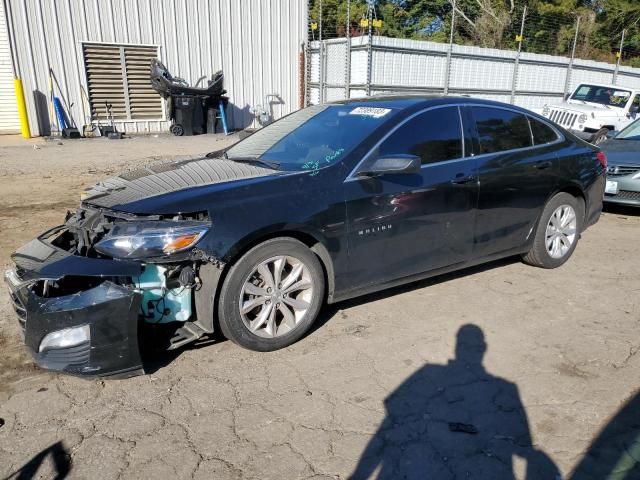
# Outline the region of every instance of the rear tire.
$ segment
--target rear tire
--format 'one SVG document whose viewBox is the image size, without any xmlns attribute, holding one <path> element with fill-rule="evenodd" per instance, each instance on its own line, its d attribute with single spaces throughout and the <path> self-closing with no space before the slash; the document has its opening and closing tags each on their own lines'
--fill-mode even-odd
<svg viewBox="0 0 640 480">
<path fill-rule="evenodd" d="M 585 207 L 583 201 L 565 192 L 561 192 L 552 197 L 545 207 L 536 228 L 534 240 L 531 249 L 522 257 L 524 262 L 530 265 L 545 268 L 556 268 L 564 264 L 571 256 L 577 245 L 583 225 Z"/>
<path fill-rule="evenodd" d="M 232 266 L 224 281 L 220 294 L 218 310 L 220 327 L 225 337 L 243 347 L 254 351 L 272 351 L 291 345 L 302 337 L 309 329 L 318 315 L 324 299 L 325 284 L 323 268 L 316 255 L 304 244 L 294 239 L 282 237 L 269 240 L 251 249 Z"/>
</svg>

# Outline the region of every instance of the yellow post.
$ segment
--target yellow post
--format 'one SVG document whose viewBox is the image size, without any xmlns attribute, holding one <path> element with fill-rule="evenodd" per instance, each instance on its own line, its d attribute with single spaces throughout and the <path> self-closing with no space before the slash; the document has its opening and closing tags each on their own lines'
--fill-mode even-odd
<svg viewBox="0 0 640 480">
<path fill-rule="evenodd" d="M 24 138 L 31 138 L 31 135 L 28 120 L 24 95 L 21 79 L 15 77 L 14 82 L 14 87 L 15 91 L 18 110 L 21 126 L 21 133 Z"/>
</svg>

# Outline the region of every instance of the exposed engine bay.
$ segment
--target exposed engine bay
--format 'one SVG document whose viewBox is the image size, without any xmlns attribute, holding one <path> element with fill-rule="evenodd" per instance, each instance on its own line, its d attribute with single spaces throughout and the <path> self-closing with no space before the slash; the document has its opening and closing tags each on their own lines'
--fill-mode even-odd
<svg viewBox="0 0 640 480">
<path fill-rule="evenodd" d="M 199 263 L 177 252 L 176 256 L 155 259 L 155 263 L 143 262 L 141 274 L 117 283 L 142 291 L 142 298 L 140 315 L 144 321 L 152 324 L 188 321 L 192 319 L 192 291 L 200 285 L 200 280 L 196 275 Z M 68 212 L 63 230 L 50 243 L 75 255 L 92 258 L 113 258 L 97 250 L 95 246 L 117 227 L 130 222 L 161 222 L 167 220 L 177 223 L 192 220 L 206 222 L 207 217 L 206 213 L 165 217 L 157 215 L 141 217 L 83 205 L 74 213 Z M 59 280 L 43 282 L 42 296 L 57 296 L 72 293 L 76 289 L 81 290 L 96 284 L 96 279 L 66 276 Z"/>
<path fill-rule="evenodd" d="M 208 222 L 208 216 L 206 212 L 202 212 L 191 214 L 161 215 L 150 215 L 146 216 L 134 215 L 102 208 L 98 208 L 83 204 L 74 212 L 68 211 L 65 219 L 66 235 L 61 235 L 52 243 L 72 253 L 83 256 L 101 258 L 101 254 L 94 249 L 95 245 L 117 226 L 130 222 L 160 222 L 164 221 L 181 222 L 190 220 L 204 222 Z"/>
<path fill-rule="evenodd" d="M 193 247 L 211 226 L 206 211 L 192 214 L 139 216 L 82 204 L 76 211 L 67 213 L 65 224 L 48 231 L 13 254 L 16 269 L 4 275 L 25 336 L 25 342 L 38 362 L 47 368 L 83 375 L 109 375 L 128 376 L 142 372 L 142 362 L 139 350 L 142 338 L 152 344 L 152 350 L 172 350 L 214 331 L 212 296 L 203 291 L 202 275 L 212 281 L 219 277 L 221 264 L 214 265 L 205 253 Z M 49 338 L 47 331 L 53 328 L 56 337 Z M 204 321 L 198 322 L 198 311 Z"/>
</svg>

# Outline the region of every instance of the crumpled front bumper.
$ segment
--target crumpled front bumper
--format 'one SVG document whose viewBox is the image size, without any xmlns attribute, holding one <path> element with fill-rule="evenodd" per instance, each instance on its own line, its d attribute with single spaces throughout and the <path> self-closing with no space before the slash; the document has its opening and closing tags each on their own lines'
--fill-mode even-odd
<svg viewBox="0 0 640 480">
<path fill-rule="evenodd" d="M 114 376 L 125 377 L 144 373 L 138 343 L 138 320 L 142 296 L 139 292 L 115 282 L 115 278 L 126 278 L 141 274 L 141 265 L 129 262 L 81 257 L 56 247 L 47 240 L 61 230 L 59 226 L 35 239 L 15 252 L 12 256 L 17 268 L 5 273 L 5 280 L 24 335 L 25 344 L 37 363 L 43 368 L 83 376 Z M 90 340 L 82 344 L 64 348 L 53 348 L 40 352 L 39 348 L 43 338 L 51 332 L 88 324 L 90 332 Z M 91 287 L 60 296 L 40 296 L 38 282 L 59 280 L 69 275 L 85 278 Z"/>
</svg>

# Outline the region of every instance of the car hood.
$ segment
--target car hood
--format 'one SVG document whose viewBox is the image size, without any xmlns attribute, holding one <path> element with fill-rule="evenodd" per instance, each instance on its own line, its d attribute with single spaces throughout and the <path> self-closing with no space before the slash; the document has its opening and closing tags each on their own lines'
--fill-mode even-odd
<svg viewBox="0 0 640 480">
<path fill-rule="evenodd" d="M 614 165 L 640 165 L 640 141 L 632 140 L 621 140 L 611 139 L 600 145 L 601 149 L 605 152 L 609 164 Z"/>
<path fill-rule="evenodd" d="M 571 110 L 572 111 L 589 114 L 593 112 L 597 112 L 600 114 L 605 114 L 613 116 L 623 114 L 624 110 L 623 108 L 615 107 L 608 107 L 600 104 L 590 103 L 585 104 L 581 101 L 575 100 L 571 100 L 558 104 L 553 104 L 549 105 L 550 108 Z"/>
<path fill-rule="evenodd" d="M 277 174 L 275 170 L 250 164 L 244 164 L 220 158 L 193 157 L 166 163 L 152 164 L 146 167 L 125 172 L 116 176 L 105 179 L 84 191 L 82 197 L 83 202 L 99 207 L 113 209 L 142 200 L 191 188 Z"/>
</svg>

